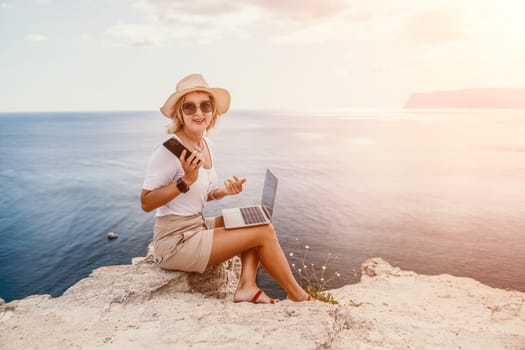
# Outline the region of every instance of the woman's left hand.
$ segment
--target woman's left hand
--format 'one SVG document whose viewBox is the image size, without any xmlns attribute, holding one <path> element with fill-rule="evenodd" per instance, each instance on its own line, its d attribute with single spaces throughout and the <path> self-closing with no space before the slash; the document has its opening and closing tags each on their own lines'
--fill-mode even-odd
<svg viewBox="0 0 525 350">
<path fill-rule="evenodd" d="M 224 183 L 225 187 L 224 190 L 224 194 L 227 195 L 235 195 L 241 193 L 243 188 L 243 184 L 246 182 L 246 178 L 239 178 L 235 176 L 232 177 L 234 178 L 227 179 Z"/>
</svg>

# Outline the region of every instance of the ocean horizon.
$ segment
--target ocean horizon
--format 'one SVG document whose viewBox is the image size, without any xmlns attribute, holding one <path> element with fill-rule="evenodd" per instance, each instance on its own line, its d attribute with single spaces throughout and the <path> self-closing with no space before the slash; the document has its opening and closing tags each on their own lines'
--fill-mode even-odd
<svg viewBox="0 0 525 350">
<path fill-rule="evenodd" d="M 219 215 L 221 208 L 254 203 L 260 196 L 265 169 L 270 167 L 280 179 L 273 222 L 284 250 L 291 263 L 298 263 L 306 250 L 308 266 L 327 266 L 327 277 L 336 272 L 342 274 L 327 286 L 333 288 L 358 281 L 361 263 L 368 258 L 380 256 L 395 266 L 425 274 L 448 274 L 473 278 L 491 286 L 525 291 L 525 184 L 525 110 L 411 110 L 356 109 L 311 112 L 235 110 L 223 115 L 209 137 L 220 182 L 234 175 L 246 177 L 248 181 L 241 195 L 210 203 L 205 210 L 207 216 Z M 61 295 L 66 289 L 98 267 L 130 263 L 132 257 L 143 256 L 152 237 L 153 214 L 141 211 L 139 197 L 145 168 L 152 149 L 168 137 L 163 128 L 169 121 L 156 111 L 106 111 L 76 112 L 0 112 L 0 186 L 2 195 L 0 221 L 0 297 L 9 301 L 35 294 Z M 283 297 L 283 291 L 261 269 L 258 278 L 259 285 L 272 296 Z M 107 240 L 107 233 L 112 231 L 121 235 L 115 240 Z"/>
</svg>

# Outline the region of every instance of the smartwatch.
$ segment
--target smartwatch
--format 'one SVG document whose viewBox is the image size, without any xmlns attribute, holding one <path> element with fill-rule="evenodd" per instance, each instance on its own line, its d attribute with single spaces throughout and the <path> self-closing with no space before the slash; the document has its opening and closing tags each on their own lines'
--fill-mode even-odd
<svg viewBox="0 0 525 350">
<path fill-rule="evenodd" d="M 185 193 L 189 191 L 190 187 L 183 181 L 182 177 L 176 181 L 176 186 L 181 193 Z"/>
</svg>

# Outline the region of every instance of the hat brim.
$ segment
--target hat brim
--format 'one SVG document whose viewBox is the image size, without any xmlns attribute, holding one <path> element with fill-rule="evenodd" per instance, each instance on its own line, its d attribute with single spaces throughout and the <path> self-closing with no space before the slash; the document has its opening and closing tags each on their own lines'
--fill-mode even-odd
<svg viewBox="0 0 525 350">
<path fill-rule="evenodd" d="M 182 89 L 176 92 L 169 96 L 165 103 L 160 109 L 161 113 L 166 117 L 171 119 L 173 115 L 175 105 L 180 98 L 185 95 L 191 92 L 201 91 L 206 92 L 210 94 L 214 97 L 217 114 L 221 115 L 227 112 L 230 106 L 230 94 L 226 89 L 221 88 L 195 87 L 191 87 L 193 88 Z"/>
</svg>

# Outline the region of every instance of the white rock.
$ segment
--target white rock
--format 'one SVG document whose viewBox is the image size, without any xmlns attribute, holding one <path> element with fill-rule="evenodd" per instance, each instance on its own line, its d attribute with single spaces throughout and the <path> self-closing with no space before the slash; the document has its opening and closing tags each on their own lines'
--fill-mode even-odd
<svg viewBox="0 0 525 350">
<path fill-rule="evenodd" d="M 232 260 L 201 275 L 165 271 L 150 263 L 151 259 L 147 258 L 135 259 L 133 265 L 103 267 L 94 271 L 89 277 L 78 282 L 60 297 L 36 296 L 0 305 L 0 337 L 3 349 L 95 348 L 214 349 L 405 349 L 520 349 L 525 347 L 525 293 L 491 288 L 471 279 L 454 277 L 449 275 L 425 276 L 400 270 L 377 258 L 368 260 L 362 265 L 363 277 L 360 283 L 330 291 L 341 304 L 279 302 L 275 305 L 236 304 L 231 301 L 239 275 L 239 259 Z"/>
</svg>

